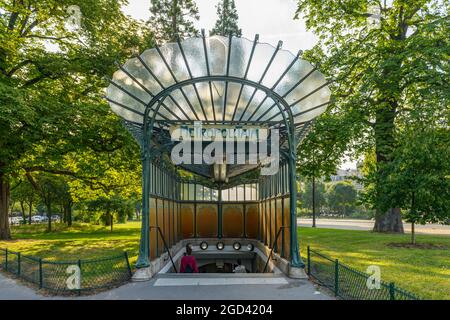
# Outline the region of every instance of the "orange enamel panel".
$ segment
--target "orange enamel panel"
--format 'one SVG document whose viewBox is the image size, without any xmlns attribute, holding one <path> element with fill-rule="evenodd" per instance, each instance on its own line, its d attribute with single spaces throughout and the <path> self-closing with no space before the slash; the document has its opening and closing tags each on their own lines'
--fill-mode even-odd
<svg viewBox="0 0 450 320">
<path fill-rule="evenodd" d="M 182 235 L 184 239 L 194 237 L 194 204 L 188 203 L 190 204 L 184 203 L 182 204 L 181 205 L 181 219 Z"/>
<path fill-rule="evenodd" d="M 289 197 L 284 199 L 284 226 L 289 227 L 284 229 L 284 257 L 289 259 L 290 255 L 290 205 L 289 200 L 291 199 Z"/>
<path fill-rule="evenodd" d="M 281 198 L 277 198 L 279 199 L 276 199 L 276 231 L 278 234 L 280 227 L 284 226 L 283 225 L 283 216 L 282 205 L 283 201 Z M 277 252 L 280 253 L 281 253 L 282 249 L 282 242 L 283 238 L 281 233 L 277 241 Z"/>
<path fill-rule="evenodd" d="M 152 228 L 150 230 L 150 259 L 153 259 L 157 257 L 156 246 L 157 248 L 157 230 Z M 150 226 L 156 226 L 156 202 L 154 198 L 150 198 Z"/>
<path fill-rule="evenodd" d="M 162 232 L 164 233 L 164 215 L 163 200 L 159 199 L 156 199 L 157 215 L 157 224 Z M 159 232 L 158 233 L 158 240 L 157 244 L 158 246 L 157 253 L 158 251 L 158 256 L 162 253 L 164 252 L 164 247 L 163 243 L 162 238 Z"/>
<path fill-rule="evenodd" d="M 218 236 L 218 206 L 215 204 L 197 204 L 197 213 L 196 219 L 197 227 L 196 229 L 198 237 L 209 238 L 209 237 L 213 238 Z"/>
<path fill-rule="evenodd" d="M 258 204 L 246 204 L 246 236 L 249 238 L 256 239 L 258 236 Z"/>
<path fill-rule="evenodd" d="M 272 247 L 274 244 L 276 232 L 276 218 L 275 213 L 276 215 L 275 205 L 276 207 L 275 199 L 271 199 L 273 200 L 270 200 L 270 246 Z"/>
<path fill-rule="evenodd" d="M 223 204 L 222 215 L 222 231 L 223 237 L 234 238 L 239 238 L 244 236 L 244 226 L 243 205 L 239 204 Z"/>
</svg>

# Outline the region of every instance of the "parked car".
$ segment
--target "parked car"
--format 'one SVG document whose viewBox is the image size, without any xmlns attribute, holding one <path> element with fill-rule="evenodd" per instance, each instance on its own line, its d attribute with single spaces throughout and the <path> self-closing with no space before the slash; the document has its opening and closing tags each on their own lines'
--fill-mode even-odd
<svg viewBox="0 0 450 320">
<path fill-rule="evenodd" d="M 51 220 L 55 222 L 59 222 L 60 220 L 60 219 L 59 215 L 52 215 L 51 218 Z"/>
<path fill-rule="evenodd" d="M 11 220 L 11 224 L 13 225 L 17 225 L 22 223 L 23 219 L 20 217 L 12 217 Z"/>
<path fill-rule="evenodd" d="M 43 222 L 43 217 L 39 215 L 35 215 L 34 217 L 33 215 L 31 219 L 32 223 L 39 223 Z"/>
</svg>

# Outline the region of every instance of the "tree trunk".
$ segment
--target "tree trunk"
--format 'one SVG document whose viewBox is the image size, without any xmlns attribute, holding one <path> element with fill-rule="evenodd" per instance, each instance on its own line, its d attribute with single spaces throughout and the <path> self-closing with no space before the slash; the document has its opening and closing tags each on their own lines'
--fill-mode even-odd
<svg viewBox="0 0 450 320">
<path fill-rule="evenodd" d="M 414 246 L 416 243 L 415 228 L 415 224 L 413 221 L 411 224 L 411 242 Z"/>
<path fill-rule="evenodd" d="M 48 225 L 47 232 L 51 232 L 52 231 L 51 214 L 51 201 L 49 201 L 47 205 L 47 209 Z"/>
<path fill-rule="evenodd" d="M 31 201 L 28 203 L 29 209 L 28 224 L 31 225 L 32 223 L 32 214 L 33 202 Z"/>
<path fill-rule="evenodd" d="M 0 240 L 10 240 L 11 236 L 8 215 L 9 210 L 10 190 L 10 186 L 9 182 L 4 175 L 0 166 Z"/>
<path fill-rule="evenodd" d="M 172 22 L 171 20 L 172 28 L 172 32 L 170 41 L 173 42 L 177 40 L 178 30 L 177 12 L 178 6 L 178 0 L 173 0 L 172 3 Z"/>
<path fill-rule="evenodd" d="M 25 205 L 24 201 L 20 201 L 20 205 L 22 214 L 22 220 L 24 225 L 26 224 L 26 220 Z"/>
<path fill-rule="evenodd" d="M 65 223 L 67 222 L 67 207 L 66 205 L 62 205 L 62 222 Z"/>
<path fill-rule="evenodd" d="M 72 206 L 71 204 L 67 204 L 66 209 L 66 215 L 67 213 L 66 220 L 67 224 L 69 227 L 72 226 Z"/>
<path fill-rule="evenodd" d="M 376 115 L 376 122 L 374 127 L 375 135 L 376 158 L 378 179 L 377 184 L 380 185 L 383 181 L 383 167 L 385 163 L 391 161 L 390 156 L 392 153 L 395 146 L 395 141 L 394 134 L 396 113 L 398 106 L 396 99 L 392 99 L 386 103 L 386 105 L 380 108 Z M 378 209 L 377 209 L 373 231 L 378 232 L 405 233 L 404 232 L 400 209 L 398 208 L 390 208 L 386 212 L 382 212 Z"/>
<path fill-rule="evenodd" d="M 376 217 L 375 223 L 373 231 L 378 232 L 404 233 L 404 230 L 402 220 L 401 213 L 399 208 L 391 208 L 384 214 Z"/>
<path fill-rule="evenodd" d="M 313 218 L 313 222 L 312 227 L 316 227 L 316 211 L 315 194 L 315 178 L 313 175 L 312 180 L 312 202 Z"/>
</svg>

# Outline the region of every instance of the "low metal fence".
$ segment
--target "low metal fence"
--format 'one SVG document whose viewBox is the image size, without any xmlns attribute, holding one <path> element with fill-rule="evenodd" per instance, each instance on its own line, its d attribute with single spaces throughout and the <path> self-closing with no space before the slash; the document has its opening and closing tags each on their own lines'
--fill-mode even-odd
<svg viewBox="0 0 450 320">
<path fill-rule="evenodd" d="M 397 286 L 393 282 L 389 283 L 380 280 L 377 286 L 369 286 L 367 282 L 371 282 L 370 275 L 343 264 L 337 259 L 333 259 L 317 251 L 312 249 L 308 245 L 307 252 L 307 272 L 309 276 L 315 279 L 322 285 L 334 292 L 335 296 L 345 300 L 421 300 L 417 296 Z"/>
<path fill-rule="evenodd" d="M 87 294 L 100 290 L 112 288 L 128 282 L 131 278 L 132 274 L 127 252 L 115 256 L 98 259 L 67 261 L 51 261 L 29 256 L 16 252 L 0 248 L 0 269 L 4 271 L 12 274 L 56 295 Z"/>
</svg>

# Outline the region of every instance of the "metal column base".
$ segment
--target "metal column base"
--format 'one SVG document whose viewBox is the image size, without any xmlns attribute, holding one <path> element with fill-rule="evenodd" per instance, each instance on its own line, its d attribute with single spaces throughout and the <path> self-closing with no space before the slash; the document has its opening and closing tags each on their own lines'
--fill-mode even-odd
<svg viewBox="0 0 450 320">
<path fill-rule="evenodd" d="M 132 279 L 133 282 L 138 282 L 149 281 L 152 277 L 151 267 L 148 267 L 144 268 L 137 269 L 137 271 L 133 274 Z"/>
<path fill-rule="evenodd" d="M 294 267 L 290 265 L 289 270 L 289 274 L 287 275 L 291 278 L 298 279 L 308 279 L 308 277 L 306 273 L 304 268 L 298 267 Z"/>
</svg>

